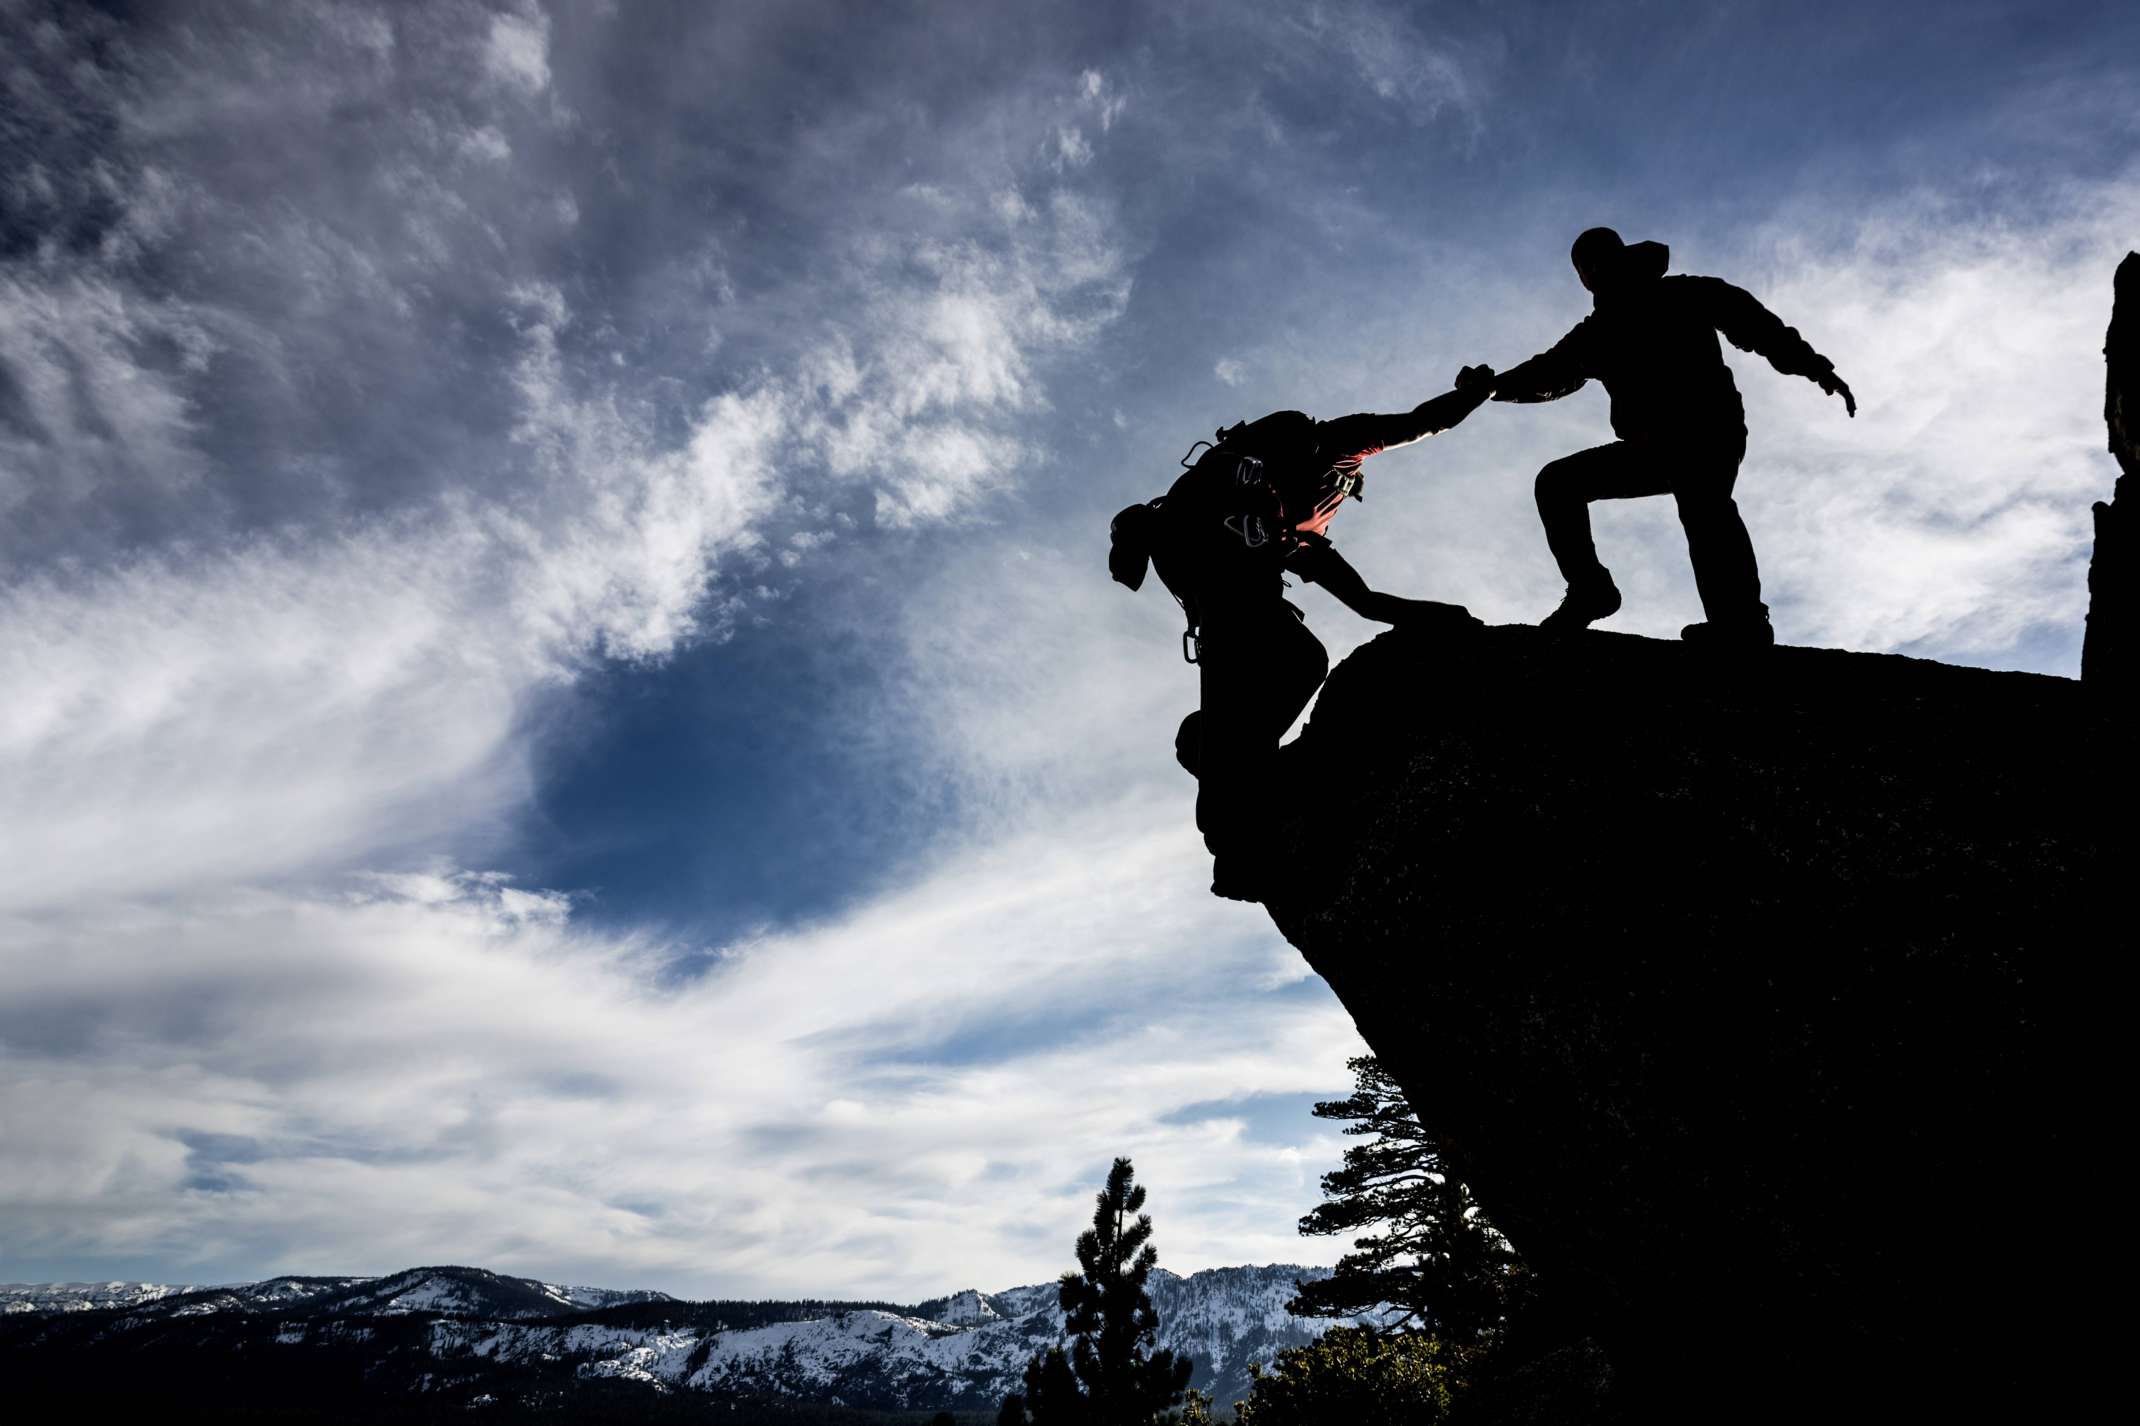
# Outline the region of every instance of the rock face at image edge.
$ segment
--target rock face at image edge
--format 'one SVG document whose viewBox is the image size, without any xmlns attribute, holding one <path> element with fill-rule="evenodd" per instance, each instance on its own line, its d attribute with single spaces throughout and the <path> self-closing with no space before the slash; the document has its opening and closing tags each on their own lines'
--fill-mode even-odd
<svg viewBox="0 0 2140 1426">
<path fill-rule="evenodd" d="M 2110 1023 L 2130 921 L 2111 893 L 2110 831 L 2130 815 L 2117 727 L 2074 680 L 1796 647 L 1724 660 L 1682 644 L 1595 632 L 1558 642 L 1529 627 L 1504 627 L 1455 643 L 1389 632 L 1336 668 L 1289 762 L 1268 905 L 1276 924 L 1332 986 L 1503 1228 L 1614 1358 L 1628 1407 L 1656 1414 L 1835 1410 L 1840 1392 L 1859 1402 L 2053 1400 L 2085 1333 L 2072 1320 L 2117 1228 L 2092 1165 L 2109 1130 Z"/>
</svg>

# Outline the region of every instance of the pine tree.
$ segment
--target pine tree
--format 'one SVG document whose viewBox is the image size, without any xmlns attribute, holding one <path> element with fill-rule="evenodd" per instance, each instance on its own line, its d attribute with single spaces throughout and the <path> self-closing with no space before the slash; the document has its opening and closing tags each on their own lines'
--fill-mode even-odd
<svg viewBox="0 0 2140 1426">
<path fill-rule="evenodd" d="M 1382 1305 L 1397 1309 L 1381 1326 L 1423 1329 L 1457 1348 L 1475 1343 L 1506 1320 L 1527 1274 L 1507 1241 L 1476 1208 L 1468 1188 L 1448 1173 L 1437 1138 L 1417 1117 L 1394 1080 L 1372 1056 L 1349 1060 L 1357 1082 L 1351 1097 L 1315 1105 L 1316 1117 L 1346 1122 L 1345 1134 L 1366 1140 L 1346 1148 L 1341 1167 L 1321 1179 L 1325 1201 L 1299 1222 L 1303 1235 L 1360 1234 L 1328 1280 L 1301 1283 L 1288 1309 L 1301 1316 L 1342 1317 L 1369 1315 Z"/>
<path fill-rule="evenodd" d="M 1150 1217 L 1141 1212 L 1146 1196 L 1127 1157 L 1114 1160 L 1105 1188 L 1097 1195 L 1093 1226 L 1080 1235 L 1075 1246 L 1081 1271 L 1065 1273 L 1058 1289 L 1071 1343 L 1036 1355 L 1026 1367 L 1024 1396 L 1006 1399 L 998 1423 L 1009 1426 L 1140 1426 L 1169 1418 L 1181 1402 L 1194 1365 L 1186 1358 L 1155 1348 L 1158 1320 L 1145 1285 L 1157 1261 Z"/>
</svg>

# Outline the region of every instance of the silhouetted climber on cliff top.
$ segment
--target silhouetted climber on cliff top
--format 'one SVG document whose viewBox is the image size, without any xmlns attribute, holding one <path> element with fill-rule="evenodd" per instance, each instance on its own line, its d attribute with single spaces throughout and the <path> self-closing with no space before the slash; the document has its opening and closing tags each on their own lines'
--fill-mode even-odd
<svg viewBox="0 0 2140 1426">
<path fill-rule="evenodd" d="M 1399 415 L 1359 414 L 1321 423 L 1297 411 L 1282 411 L 1223 430 L 1163 497 L 1118 512 L 1111 526 L 1110 572 L 1117 581 L 1137 590 L 1150 562 L 1185 610 L 1184 656 L 1200 668 L 1201 707 L 1183 719 L 1177 738 L 1177 758 L 1200 782 L 1195 818 L 1216 860 L 1213 892 L 1238 899 L 1259 899 L 1259 797 L 1268 793 L 1277 742 L 1313 695 L 1327 671 L 1327 653 L 1282 593 L 1285 571 L 1322 586 L 1362 617 L 1393 624 L 1443 623 L 1452 630 L 1479 627 L 1463 607 L 1373 592 L 1328 541 L 1326 528 L 1348 495 L 1358 499 L 1366 457 L 1452 427 L 1484 401 L 1492 388 L 1490 367 L 1461 371 L 1456 389 Z"/>
<path fill-rule="evenodd" d="M 1578 236 L 1570 254 L 1580 280 L 1594 295 L 1594 311 L 1549 350 L 1503 373 L 1496 383 L 1495 401 L 1535 402 L 1559 399 L 1596 377 L 1610 394 L 1612 428 L 1620 440 L 1551 462 L 1537 475 L 1536 500 L 1551 550 L 1567 583 L 1567 596 L 1541 627 L 1569 633 L 1618 611 L 1622 596 L 1595 551 L 1587 508 L 1590 501 L 1672 494 L 1676 499 L 1707 621 L 1681 630 L 1688 641 L 1733 645 L 1774 643 L 1753 548 L 1732 494 L 1746 442 L 1743 406 L 1717 341 L 1719 331 L 1738 348 L 1764 356 L 1779 372 L 1805 376 L 1855 412 L 1854 398 L 1830 362 L 1747 292 L 1717 278 L 1665 274 L 1669 249 L 1654 241 L 1625 245 L 1613 229 L 1593 228 Z"/>
</svg>

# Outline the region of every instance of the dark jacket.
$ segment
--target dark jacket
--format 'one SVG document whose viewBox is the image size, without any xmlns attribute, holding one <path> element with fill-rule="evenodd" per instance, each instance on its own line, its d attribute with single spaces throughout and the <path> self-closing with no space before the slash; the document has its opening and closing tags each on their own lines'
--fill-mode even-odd
<svg viewBox="0 0 2140 1426">
<path fill-rule="evenodd" d="M 1328 562 L 1327 528 L 1344 501 L 1360 494 L 1363 462 L 1374 455 L 1452 428 L 1486 399 L 1483 385 L 1448 392 L 1401 414 L 1361 413 L 1321 422 L 1295 411 L 1277 412 L 1229 430 L 1152 508 L 1157 514 L 1145 539 L 1161 579 L 1199 623 L 1220 612 L 1280 598 L 1284 571 L 1315 583 Z"/>
<path fill-rule="evenodd" d="M 1622 439 L 1648 441 L 1744 438 L 1744 408 L 1717 339 L 1719 332 L 1737 348 L 1765 357 L 1778 371 L 1819 381 L 1833 370 L 1832 363 L 1745 290 L 1713 277 L 1663 274 L 1669 253 L 1662 244 L 1642 243 L 1631 246 L 1625 271 L 1596 294 L 1593 313 L 1547 351 L 1502 373 L 1493 399 L 1520 403 L 1553 400 L 1573 393 L 1591 379 L 1601 380 L 1610 397 L 1612 430 Z"/>
</svg>

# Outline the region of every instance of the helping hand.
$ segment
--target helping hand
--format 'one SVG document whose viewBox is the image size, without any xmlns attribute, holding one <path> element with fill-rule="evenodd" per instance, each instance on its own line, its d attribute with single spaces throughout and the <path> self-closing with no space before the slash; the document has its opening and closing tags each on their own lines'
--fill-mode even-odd
<svg viewBox="0 0 2140 1426">
<path fill-rule="evenodd" d="M 1831 370 L 1817 379 L 1824 393 L 1832 395 L 1840 395 L 1845 402 L 1847 415 L 1854 418 L 1856 408 L 1854 398 L 1847 384 Z"/>
<path fill-rule="evenodd" d="M 1430 630 L 1438 634 L 1453 635 L 1482 630 L 1486 625 L 1463 606 L 1433 601 L 1408 599 L 1401 601 L 1401 608 L 1393 611 L 1397 616 L 1386 621 L 1397 627 Z"/>
<path fill-rule="evenodd" d="M 1454 382 L 1455 389 L 1463 391 L 1482 386 L 1491 387 L 1495 377 L 1494 369 L 1490 365 L 1480 364 L 1461 368 Z"/>
</svg>

